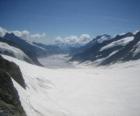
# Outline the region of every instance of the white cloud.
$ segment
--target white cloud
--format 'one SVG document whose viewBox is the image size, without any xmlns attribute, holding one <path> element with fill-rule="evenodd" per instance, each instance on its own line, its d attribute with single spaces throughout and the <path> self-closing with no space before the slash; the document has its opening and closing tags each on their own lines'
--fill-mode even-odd
<svg viewBox="0 0 140 116">
<path fill-rule="evenodd" d="M 13 33 L 17 36 L 27 40 L 29 39 L 31 35 L 29 31 L 25 30 L 21 31 L 10 31 Z"/>
<path fill-rule="evenodd" d="M 68 45 L 78 44 L 82 45 L 88 43 L 90 41 L 91 41 L 92 38 L 91 38 L 89 34 L 81 34 L 80 36 L 70 35 L 72 36 L 63 37 L 59 36 L 55 38 L 57 39 L 54 40 L 55 43 L 60 44 L 70 44 Z"/>
<path fill-rule="evenodd" d="M 0 36 L 4 36 L 6 34 L 4 33 L 10 32 L 8 33 L 13 33 L 17 36 L 25 40 L 30 41 L 43 42 L 43 41 L 49 44 L 49 43 L 53 43 L 51 39 L 48 38 L 46 33 L 35 33 L 35 34 L 28 32 L 30 31 L 25 30 L 21 31 L 17 30 L 12 30 L 12 31 L 5 29 L 1 27 L 0 28 Z M 82 45 L 87 43 L 92 39 L 90 35 L 88 34 L 81 34 L 80 36 L 72 35 L 64 37 L 59 36 L 54 39 L 54 43 L 60 44 L 75 45 L 77 44 Z"/>
<path fill-rule="evenodd" d="M 43 33 L 39 34 L 33 34 L 29 37 L 36 39 L 40 39 L 45 38 L 47 37 L 46 33 Z"/>
<path fill-rule="evenodd" d="M 4 36 L 6 32 L 9 32 L 7 30 L 1 27 L 0 28 L 0 37 L 3 37 Z"/>
<path fill-rule="evenodd" d="M 12 31 L 4 29 L 5 28 L 0 27 L 0 36 L 3 37 L 7 32 L 12 33 L 13 33 L 17 36 L 28 41 L 40 41 L 42 39 L 47 39 L 47 37 L 46 33 L 37 33 L 33 34 L 26 30 L 20 31 L 16 30 Z"/>
<path fill-rule="evenodd" d="M 91 38 L 89 34 L 83 34 L 79 37 L 80 39 L 79 38 L 80 42 L 86 43 L 92 40 L 91 39 Z"/>
<path fill-rule="evenodd" d="M 63 38 L 60 36 L 56 37 L 56 39 L 54 41 L 54 43 L 58 43 L 58 44 L 63 42 Z"/>
<path fill-rule="evenodd" d="M 15 35 L 29 41 L 37 41 L 42 39 L 46 39 L 47 37 L 46 33 L 37 33 L 33 34 L 26 30 L 22 30 L 24 31 L 12 31 Z"/>
</svg>

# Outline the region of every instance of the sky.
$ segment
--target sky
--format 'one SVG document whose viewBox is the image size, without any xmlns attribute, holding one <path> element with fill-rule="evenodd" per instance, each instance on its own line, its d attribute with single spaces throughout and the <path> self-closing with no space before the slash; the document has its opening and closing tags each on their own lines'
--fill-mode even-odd
<svg viewBox="0 0 140 116">
<path fill-rule="evenodd" d="M 0 26 L 7 29 L 12 30 L 27 30 L 33 33 L 46 33 L 49 38 L 54 38 L 58 36 L 63 36 L 61 37 L 72 35 L 88 34 L 92 36 L 94 36 L 105 33 L 110 34 L 115 34 L 124 32 L 133 31 L 140 29 L 140 0 L 0 0 Z"/>
</svg>

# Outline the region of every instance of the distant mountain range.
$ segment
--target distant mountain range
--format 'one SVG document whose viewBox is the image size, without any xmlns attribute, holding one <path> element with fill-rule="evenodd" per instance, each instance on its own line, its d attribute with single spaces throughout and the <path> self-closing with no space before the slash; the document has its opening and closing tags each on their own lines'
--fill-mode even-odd
<svg viewBox="0 0 140 116">
<path fill-rule="evenodd" d="M 89 61 L 97 65 L 105 65 L 114 63 L 119 62 L 125 62 L 131 60 L 136 60 L 140 58 L 140 31 L 138 31 L 134 33 L 130 32 L 114 36 L 114 37 L 111 36 L 106 34 L 100 35 L 92 39 L 91 41 L 84 45 L 73 45 L 69 46 L 62 44 L 58 44 L 48 45 L 41 43 L 34 42 L 30 42 L 19 37 L 12 33 L 6 33 L 4 37 L 0 37 L 0 53 L 12 56 L 25 61 L 39 65 L 42 65 L 38 60 L 39 57 L 46 57 L 51 55 L 62 54 L 67 54 L 71 57 L 70 61 L 77 61 L 80 63 L 84 62 Z"/>
<path fill-rule="evenodd" d="M 137 33 L 132 33 L 130 32 L 112 37 L 108 35 L 102 35 L 98 36 L 91 41 L 89 43 L 82 47 L 77 49 L 76 52 L 77 53 L 71 54 L 71 61 L 77 61 L 81 62 L 90 61 L 96 64 L 101 65 L 105 65 L 118 62 L 122 62 L 131 60 L 135 60 L 140 58 L 140 31 L 135 32 Z"/>
</svg>

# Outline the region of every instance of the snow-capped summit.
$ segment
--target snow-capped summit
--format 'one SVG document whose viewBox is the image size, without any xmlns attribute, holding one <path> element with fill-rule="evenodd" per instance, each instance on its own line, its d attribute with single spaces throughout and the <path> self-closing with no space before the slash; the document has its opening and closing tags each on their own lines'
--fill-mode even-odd
<svg viewBox="0 0 140 116">
<path fill-rule="evenodd" d="M 120 35 L 120 34 L 113 37 L 109 36 L 98 36 L 90 42 L 83 47 L 82 47 L 77 50 L 78 52 L 73 55 L 71 60 L 77 60 L 81 62 L 88 61 L 88 60 L 99 64 L 108 64 L 118 62 L 120 62 L 139 59 L 140 57 L 139 47 L 140 37 L 140 31 L 138 31 L 134 34 L 130 32 L 126 33 Z"/>
<path fill-rule="evenodd" d="M 106 34 L 102 34 L 104 35 L 97 36 L 96 39 L 98 43 L 104 43 L 102 42 L 107 41 L 111 39 L 111 36 Z"/>
</svg>

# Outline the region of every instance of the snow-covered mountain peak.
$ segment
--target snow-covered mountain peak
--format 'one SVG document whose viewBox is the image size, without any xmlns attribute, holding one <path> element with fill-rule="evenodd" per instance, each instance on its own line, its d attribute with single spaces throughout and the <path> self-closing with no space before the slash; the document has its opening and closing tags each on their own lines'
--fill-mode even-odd
<svg viewBox="0 0 140 116">
<path fill-rule="evenodd" d="M 98 43 L 103 43 L 103 42 L 111 39 L 111 36 L 106 34 L 102 34 L 104 35 L 97 36 L 96 39 Z"/>
<path fill-rule="evenodd" d="M 137 30 L 132 33 L 135 35 L 140 32 L 140 30 Z"/>
</svg>

